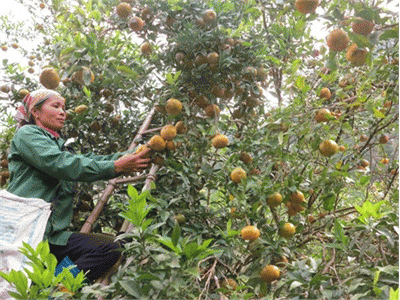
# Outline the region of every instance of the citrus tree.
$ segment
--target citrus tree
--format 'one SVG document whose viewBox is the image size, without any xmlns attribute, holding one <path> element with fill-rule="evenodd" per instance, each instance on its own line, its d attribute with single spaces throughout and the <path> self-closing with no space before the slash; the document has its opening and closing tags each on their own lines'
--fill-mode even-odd
<svg viewBox="0 0 400 300">
<path fill-rule="evenodd" d="M 71 296 L 87 300 L 99 294 L 109 298 L 172 299 L 180 298 L 217 299 L 397 299 L 398 288 L 398 14 L 386 9 L 383 2 L 353 1 L 182 1 L 54 1 L 47 3 L 34 1 L 24 3 L 36 15 L 34 27 L 44 39 L 37 49 L 25 52 L 27 65 L 2 62 L 6 77 L 2 89 L 7 106 L 16 107 L 26 93 L 42 86 L 60 91 L 67 101 L 69 119 L 63 133 L 73 151 L 82 152 L 110 153 L 126 149 L 148 111 L 156 108 L 151 127 L 139 143 L 152 149 L 153 163 L 160 166 L 152 192 L 138 193 L 144 185 L 123 186 L 115 193 L 94 228 L 96 232 L 117 233 L 124 218 L 134 224 L 133 230 L 124 235 L 128 240 L 125 248 L 126 260 L 108 286 L 88 285 Z M 78 187 L 73 228 L 78 231 L 104 188 L 102 183 Z M 7 119 L 2 135 L 2 185 L 7 185 L 6 152 L 14 131 L 12 118 Z M 16 35 L 16 25 L 4 24 L 9 40 L 2 42 L 4 52 L 23 37 Z M 311 32 L 315 26 L 323 28 L 327 35 L 319 40 Z M 45 21 L 37 11 L 47 11 Z"/>
</svg>

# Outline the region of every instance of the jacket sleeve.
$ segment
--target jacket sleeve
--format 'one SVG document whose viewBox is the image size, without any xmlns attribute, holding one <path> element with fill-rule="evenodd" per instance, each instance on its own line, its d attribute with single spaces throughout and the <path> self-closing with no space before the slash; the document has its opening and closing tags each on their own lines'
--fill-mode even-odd
<svg viewBox="0 0 400 300">
<path fill-rule="evenodd" d="M 92 153 L 88 153 L 82 154 L 84 157 L 98 161 L 107 161 L 111 160 L 114 161 L 126 154 L 128 153 L 132 153 L 134 151 L 131 151 L 127 150 L 129 151 L 120 152 L 112 154 L 106 155 L 101 155 Z"/>
<path fill-rule="evenodd" d="M 99 180 L 105 180 L 118 176 L 115 172 L 114 160 L 98 160 L 78 154 L 73 154 L 67 151 L 62 151 L 54 140 L 50 137 L 45 135 L 38 127 L 31 126 L 25 130 L 24 126 L 18 131 L 13 140 L 14 146 L 22 159 L 31 165 L 52 177 L 62 180 L 71 181 L 80 181 L 89 182 Z"/>
</svg>

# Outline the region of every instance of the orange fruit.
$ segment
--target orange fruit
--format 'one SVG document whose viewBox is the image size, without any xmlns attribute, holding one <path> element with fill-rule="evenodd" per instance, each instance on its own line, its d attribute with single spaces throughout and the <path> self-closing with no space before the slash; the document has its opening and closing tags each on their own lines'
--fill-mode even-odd
<svg viewBox="0 0 400 300">
<path fill-rule="evenodd" d="M 280 272 L 279 268 L 274 265 L 268 265 L 264 267 L 260 273 L 261 280 L 267 283 L 270 283 L 280 278 Z"/>
<path fill-rule="evenodd" d="M 229 143 L 229 141 L 228 137 L 222 134 L 217 134 L 212 140 L 212 146 L 217 149 L 226 147 Z"/>
<path fill-rule="evenodd" d="M 166 145 L 166 143 L 164 139 L 159 135 L 154 135 L 148 142 L 148 146 L 153 150 L 157 151 L 161 151 L 165 149 Z"/>
<path fill-rule="evenodd" d="M 250 154 L 246 152 L 242 152 L 239 157 L 240 160 L 246 164 L 250 164 L 252 162 L 252 158 Z"/>
<path fill-rule="evenodd" d="M 207 55 L 207 60 L 209 64 L 216 64 L 218 63 L 219 55 L 219 54 L 215 52 L 212 52 Z"/>
<path fill-rule="evenodd" d="M 182 105 L 181 101 L 178 100 L 174 98 L 170 98 L 167 102 L 165 106 L 165 108 L 166 112 L 170 115 L 178 115 L 181 111 L 183 106 Z"/>
<path fill-rule="evenodd" d="M 289 263 L 289 261 L 286 256 L 282 255 L 282 256 L 274 258 L 273 263 L 278 266 L 285 267 L 283 266 L 286 266 L 284 265 Z"/>
<path fill-rule="evenodd" d="M 330 157 L 331 156 L 337 153 L 339 149 L 339 147 L 335 141 L 331 140 L 326 140 L 321 143 L 320 143 L 319 147 L 320 153 L 324 156 Z"/>
<path fill-rule="evenodd" d="M 363 167 L 364 168 L 368 167 L 370 164 L 368 160 L 364 159 L 360 160 L 360 161 L 359 165 Z"/>
<path fill-rule="evenodd" d="M 179 224 L 183 224 L 186 220 L 185 216 L 182 214 L 178 214 L 174 216 L 175 221 L 179 223 Z"/>
<path fill-rule="evenodd" d="M 313 215 L 309 215 L 307 219 L 310 224 L 314 222 L 315 222 L 315 217 Z"/>
<path fill-rule="evenodd" d="M 142 54 L 146 56 L 151 55 L 149 54 L 153 51 L 152 50 L 151 46 L 149 42 L 147 42 L 143 43 L 140 47 L 140 50 Z"/>
<path fill-rule="evenodd" d="M 82 69 L 73 73 L 71 77 L 71 80 L 76 83 L 79 84 L 84 85 L 87 83 L 89 84 L 94 82 L 95 76 L 91 69 L 87 67 L 82 67 Z"/>
<path fill-rule="evenodd" d="M 297 213 L 300 212 L 304 211 L 305 209 L 305 207 L 296 203 L 292 202 L 291 204 L 291 208 L 293 208 Z"/>
<path fill-rule="evenodd" d="M 2 166 L 0 167 L 7 168 L 8 168 L 8 160 L 9 159 L 5 158 L 3 160 L 2 158 L 0 165 Z"/>
<path fill-rule="evenodd" d="M 111 123 L 112 121 L 113 126 L 118 126 L 120 124 L 121 116 L 122 115 L 116 115 L 111 118 Z"/>
<path fill-rule="evenodd" d="M 297 190 L 297 191 L 292 193 L 290 197 L 291 201 L 295 203 L 300 204 L 305 202 L 305 198 L 303 193 L 301 191 Z"/>
<path fill-rule="evenodd" d="M 324 99 L 329 100 L 331 97 L 331 93 L 329 89 L 330 88 L 325 88 L 327 87 L 323 88 L 322 88 L 320 92 L 320 98 L 326 98 Z"/>
<path fill-rule="evenodd" d="M 247 177 L 246 171 L 241 168 L 242 167 L 237 167 L 231 172 L 230 176 L 231 180 L 235 183 L 240 183 L 242 180 L 243 179 Z"/>
<path fill-rule="evenodd" d="M 8 85 L 4 85 L 0 87 L 0 91 L 4 93 L 8 93 L 12 90 L 11 89 Z"/>
<path fill-rule="evenodd" d="M 177 145 L 173 142 L 175 141 L 168 140 L 170 141 L 166 141 L 166 149 L 171 150 L 175 150 L 177 149 Z"/>
<path fill-rule="evenodd" d="M 389 159 L 387 158 L 382 158 L 381 161 L 382 164 L 389 164 Z"/>
<path fill-rule="evenodd" d="M 200 95 L 195 98 L 195 104 L 202 108 L 204 108 L 208 106 L 209 105 L 209 101 L 208 101 L 207 97 L 203 96 L 205 95 Z"/>
<path fill-rule="evenodd" d="M 390 108 L 392 105 L 392 101 L 385 101 L 383 105 L 384 108 Z"/>
<path fill-rule="evenodd" d="M 121 18 L 126 18 L 132 13 L 132 9 L 130 4 L 125 2 L 122 2 L 117 5 L 116 10 L 117 15 Z"/>
<path fill-rule="evenodd" d="M 206 25 L 214 22 L 215 20 L 216 22 L 217 15 L 213 9 L 207 9 L 203 14 L 203 21 Z"/>
<path fill-rule="evenodd" d="M 245 240 L 253 241 L 259 238 L 260 235 L 260 231 L 255 226 L 249 225 L 242 228 L 240 233 L 242 238 Z"/>
<path fill-rule="evenodd" d="M 30 93 L 29 91 L 25 89 L 21 89 L 18 93 L 18 94 L 20 98 L 24 98 L 26 96 Z"/>
<path fill-rule="evenodd" d="M 343 152 L 343 150 L 344 152 L 346 148 L 344 147 L 346 146 L 341 145 L 340 147 L 339 145 L 339 151 Z"/>
<path fill-rule="evenodd" d="M 286 222 L 282 228 L 281 227 L 280 233 L 282 237 L 286 238 L 290 238 L 294 235 L 296 231 L 296 227 L 291 223 L 287 222 L 287 224 Z"/>
<path fill-rule="evenodd" d="M 177 52 L 175 56 L 175 59 L 179 62 L 185 61 L 184 60 L 185 58 L 185 54 L 182 52 Z"/>
<path fill-rule="evenodd" d="M 74 109 L 75 114 L 76 113 L 77 114 L 81 114 L 88 110 L 88 106 L 84 105 L 80 105 L 78 106 Z"/>
<path fill-rule="evenodd" d="M 138 154 L 149 148 L 147 145 L 141 145 L 135 150 L 135 154 Z M 145 155 L 141 157 L 143 158 L 150 158 L 151 156 L 151 151 L 150 151 Z"/>
<path fill-rule="evenodd" d="M 237 289 L 238 284 L 237 283 L 234 279 L 230 278 L 226 278 L 221 284 L 221 286 L 229 290 L 233 290 L 233 291 Z"/>
<path fill-rule="evenodd" d="M 331 31 L 327 38 L 327 44 L 330 50 L 333 51 L 342 51 L 346 49 L 348 44 L 350 41 L 348 34 L 345 31 L 341 29 L 333 29 L 335 30 Z"/>
<path fill-rule="evenodd" d="M 171 140 L 176 136 L 177 132 L 176 127 L 173 125 L 166 125 L 161 129 L 160 133 L 161 137 L 165 140 Z"/>
<path fill-rule="evenodd" d="M 304 14 L 313 13 L 315 13 L 315 11 L 319 3 L 319 0 L 296 0 L 295 2 L 295 6 L 298 11 Z"/>
<path fill-rule="evenodd" d="M 331 113 L 328 109 L 322 108 L 317 111 L 315 115 L 315 121 L 316 119 L 317 123 L 326 122 L 330 119 L 327 118 L 328 115 L 331 115 Z"/>
<path fill-rule="evenodd" d="M 220 113 L 220 109 L 217 105 L 213 104 L 209 104 L 205 109 L 205 114 L 206 116 L 211 118 L 214 117 L 218 117 Z"/>
<path fill-rule="evenodd" d="M 275 207 L 281 204 L 282 202 L 282 195 L 278 192 L 276 192 L 274 193 L 268 197 L 267 202 L 268 205 L 272 207 Z"/>
<path fill-rule="evenodd" d="M 1 172 L 1 176 L 5 179 L 8 179 L 10 176 L 10 172 L 8 170 L 4 170 L 6 171 Z"/>
<path fill-rule="evenodd" d="M 235 216 L 236 212 L 237 208 L 236 210 L 236 207 L 231 207 L 230 212 L 232 216 Z"/>
<path fill-rule="evenodd" d="M 351 24 L 353 32 L 360 35 L 367 36 L 373 31 L 374 27 L 374 23 L 371 21 L 364 19 L 360 17 L 357 17 L 353 23 Z"/>
<path fill-rule="evenodd" d="M 131 18 L 130 18 L 128 22 L 128 27 L 132 30 L 137 31 L 141 31 L 143 28 L 145 24 L 145 22 L 139 17 L 135 16 Z"/>
<path fill-rule="evenodd" d="M 298 212 L 296 210 L 292 205 L 292 202 L 290 201 L 289 200 L 286 204 L 287 210 L 287 214 L 292 217 L 296 215 L 297 215 Z"/>
<path fill-rule="evenodd" d="M 366 142 L 368 140 L 368 136 L 364 134 L 362 134 L 362 136 L 361 134 L 359 138 L 361 142 Z"/>
<path fill-rule="evenodd" d="M 353 65 L 358 66 L 363 65 L 366 61 L 367 53 L 368 53 L 366 49 L 360 48 L 358 47 L 356 43 L 353 43 L 348 49 L 346 53 L 346 59 L 352 63 Z"/>
<path fill-rule="evenodd" d="M 187 127 L 183 121 L 178 121 L 175 126 L 176 130 L 178 134 L 183 134 L 187 132 Z"/>
<path fill-rule="evenodd" d="M 45 88 L 50 89 L 55 89 L 59 86 L 60 80 L 59 76 L 56 71 L 52 68 L 46 68 L 44 69 L 43 69 L 39 77 L 39 80 L 40 82 Z"/>
<path fill-rule="evenodd" d="M 390 140 L 389 135 L 385 134 L 382 134 L 379 138 L 379 143 L 382 144 L 386 144 L 389 140 L 389 138 Z"/>
</svg>

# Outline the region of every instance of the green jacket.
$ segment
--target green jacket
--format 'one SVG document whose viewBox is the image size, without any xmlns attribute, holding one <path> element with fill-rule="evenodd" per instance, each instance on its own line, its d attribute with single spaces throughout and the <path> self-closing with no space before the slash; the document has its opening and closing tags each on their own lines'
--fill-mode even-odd
<svg viewBox="0 0 400 300">
<path fill-rule="evenodd" d="M 56 137 L 41 127 L 34 125 L 25 125 L 17 131 L 12 141 L 9 158 L 10 181 L 7 190 L 15 195 L 28 198 L 39 198 L 53 203 L 51 216 L 48 221 L 44 237 L 51 243 L 59 245 L 65 245 L 72 232 L 68 231 L 73 215 L 74 182 L 91 182 L 99 180 L 106 180 L 116 177 L 114 161 L 126 152 L 109 155 L 96 155 L 92 153 L 84 154 L 73 154 L 67 151 L 63 151 L 64 140 Z"/>
</svg>

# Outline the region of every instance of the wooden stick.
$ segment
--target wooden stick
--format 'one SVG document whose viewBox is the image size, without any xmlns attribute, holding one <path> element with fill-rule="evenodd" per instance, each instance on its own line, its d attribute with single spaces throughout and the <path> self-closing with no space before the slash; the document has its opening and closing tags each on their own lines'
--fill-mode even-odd
<svg viewBox="0 0 400 300">
<path fill-rule="evenodd" d="M 97 220 L 103 209 L 108 200 L 109 196 L 111 195 L 115 188 L 116 182 L 117 184 L 117 179 L 113 179 L 109 180 L 107 185 L 100 198 L 100 199 L 91 213 L 82 227 L 80 231 L 82 233 L 90 233 L 93 227 L 94 222 Z M 128 150 L 132 150 L 136 147 L 136 142 L 142 137 L 143 133 L 149 126 L 155 111 L 154 106 L 146 117 L 144 121 L 139 129 L 137 134 L 134 138 L 128 149 Z"/>
</svg>

